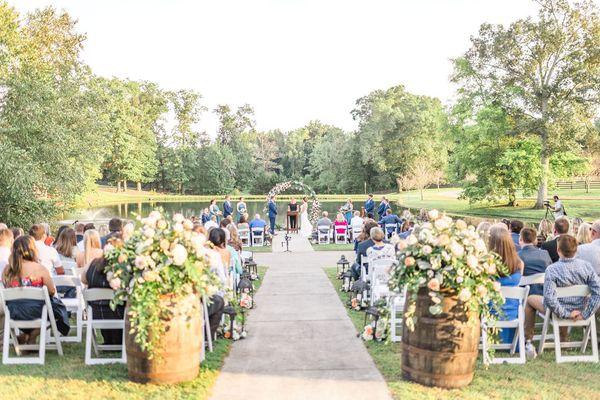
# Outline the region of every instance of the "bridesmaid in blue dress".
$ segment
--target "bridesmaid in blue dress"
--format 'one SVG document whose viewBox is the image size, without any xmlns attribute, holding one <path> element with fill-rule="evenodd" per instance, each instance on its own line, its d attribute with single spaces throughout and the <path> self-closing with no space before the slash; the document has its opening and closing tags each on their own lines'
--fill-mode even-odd
<svg viewBox="0 0 600 400">
<path fill-rule="evenodd" d="M 502 286 L 518 286 L 521 278 L 524 266 L 523 261 L 519 258 L 510 234 L 505 224 L 500 223 L 492 226 L 489 232 L 488 246 L 489 250 L 498 254 L 502 260 L 505 267 L 503 271 L 499 271 L 499 281 Z M 515 299 L 506 299 L 499 313 L 499 320 L 513 320 L 518 318 L 518 312 L 519 300 Z M 515 333 L 515 328 L 500 330 L 499 337 L 502 343 L 512 343 Z"/>
<path fill-rule="evenodd" d="M 216 199 L 212 199 L 210 202 L 209 209 L 209 214 L 212 219 L 212 217 L 213 215 L 217 217 L 217 222 L 221 222 L 220 221 L 222 214 L 216 202 Z"/>
<path fill-rule="evenodd" d="M 240 219 L 243 215 L 247 213 L 247 206 L 245 202 L 243 197 L 241 197 L 240 196 L 239 201 L 236 206 L 237 216 L 237 221 L 239 224 Z"/>
</svg>

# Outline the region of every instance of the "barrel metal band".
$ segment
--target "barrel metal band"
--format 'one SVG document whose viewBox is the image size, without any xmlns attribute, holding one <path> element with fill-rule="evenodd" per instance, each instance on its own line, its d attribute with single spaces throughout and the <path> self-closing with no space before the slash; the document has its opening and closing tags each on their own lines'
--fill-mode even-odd
<svg viewBox="0 0 600 400">
<path fill-rule="evenodd" d="M 405 343 L 402 343 L 402 352 L 406 351 L 420 354 L 441 355 L 460 357 L 471 356 L 469 357 L 477 356 L 478 351 L 472 352 L 450 352 L 434 351 L 415 347 Z"/>
<path fill-rule="evenodd" d="M 438 379 L 443 379 L 443 378 L 455 380 L 468 379 L 472 378 L 473 373 L 459 374 L 440 374 L 427 372 L 420 370 L 416 370 L 409 367 L 403 364 L 401 367 L 403 371 L 415 375 L 421 375 L 429 378 Z"/>
</svg>

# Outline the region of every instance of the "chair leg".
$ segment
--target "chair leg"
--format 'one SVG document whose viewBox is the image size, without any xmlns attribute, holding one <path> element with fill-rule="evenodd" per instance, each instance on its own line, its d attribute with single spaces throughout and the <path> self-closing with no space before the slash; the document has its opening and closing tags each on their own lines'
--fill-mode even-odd
<svg viewBox="0 0 600 400">
<path fill-rule="evenodd" d="M 586 352 L 588 342 L 590 338 L 591 324 L 590 322 L 590 325 L 589 325 L 583 329 L 583 334 L 581 346 L 580 348 L 582 354 Z"/>
<path fill-rule="evenodd" d="M 41 323 L 39 341 L 39 359 L 41 364 L 45 363 L 46 340 L 47 330 L 47 316 L 43 314 Z M 57 347 L 59 344 L 59 340 L 60 339 L 56 338 L 57 343 Z"/>
<path fill-rule="evenodd" d="M 482 347 L 482 351 L 483 361 L 485 365 L 489 365 L 492 361 L 489 356 L 488 351 L 487 327 L 485 323 L 486 322 L 484 322 L 481 327 L 482 331 L 481 333 Z"/>
<path fill-rule="evenodd" d="M 88 317 L 88 321 L 86 331 L 85 354 L 85 362 L 86 366 L 91 364 L 91 354 L 93 343 L 93 339 L 92 337 L 94 333 L 93 323 L 89 316 Z"/>
<path fill-rule="evenodd" d="M 524 323 L 524 317 L 522 314 L 519 323 L 518 331 L 519 337 L 519 357 L 520 361 L 524 364 L 526 363 L 525 342 Z M 514 353 L 514 348 L 513 350 L 513 355 Z"/>
<path fill-rule="evenodd" d="M 548 328 L 550 316 L 548 312 L 547 312 L 544 319 L 541 336 L 538 348 L 538 353 L 540 356 L 543 352 L 546 339 L 547 335 Z"/>
<path fill-rule="evenodd" d="M 554 339 L 555 355 L 556 362 L 558 363 L 562 362 L 561 345 L 561 341 L 559 331 L 560 331 L 559 326 L 556 320 L 553 318 L 552 324 L 553 324 Z"/>
<path fill-rule="evenodd" d="M 2 358 L 3 364 L 6 364 L 8 362 L 10 343 L 11 332 L 10 325 L 10 314 L 6 313 L 8 314 L 5 314 L 4 329 L 3 336 L 3 350 L 2 348 L 3 353 Z"/>
<path fill-rule="evenodd" d="M 592 357 L 594 358 L 595 362 L 599 362 L 597 333 L 595 316 L 592 316 L 590 323 L 591 342 L 592 348 Z"/>
</svg>

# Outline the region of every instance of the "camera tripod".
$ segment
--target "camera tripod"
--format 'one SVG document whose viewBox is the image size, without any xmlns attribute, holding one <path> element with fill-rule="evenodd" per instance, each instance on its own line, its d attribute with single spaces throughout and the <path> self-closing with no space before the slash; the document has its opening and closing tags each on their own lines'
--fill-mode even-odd
<svg viewBox="0 0 600 400">
<path fill-rule="evenodd" d="M 284 240 L 282 243 L 282 247 L 284 247 L 287 249 L 283 251 L 285 252 L 291 252 L 291 250 L 289 248 L 289 243 L 291 239 L 290 233 L 286 231 L 284 238 Z"/>
</svg>

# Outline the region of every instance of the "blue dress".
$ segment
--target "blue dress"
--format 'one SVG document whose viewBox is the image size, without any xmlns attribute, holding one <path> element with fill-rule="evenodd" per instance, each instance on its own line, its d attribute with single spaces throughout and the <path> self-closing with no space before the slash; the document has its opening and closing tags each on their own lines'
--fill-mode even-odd
<svg viewBox="0 0 600 400">
<path fill-rule="evenodd" d="M 502 320 L 513 320 L 518 318 L 518 312 L 519 300 L 515 299 L 507 299 L 502 307 L 502 312 L 500 318 Z M 518 286 L 522 275 L 521 272 L 518 271 L 509 276 L 502 277 L 498 280 L 502 286 L 514 287 Z M 516 329 L 514 328 L 507 328 L 499 330 L 499 338 L 502 343 L 512 343 Z"/>
</svg>

